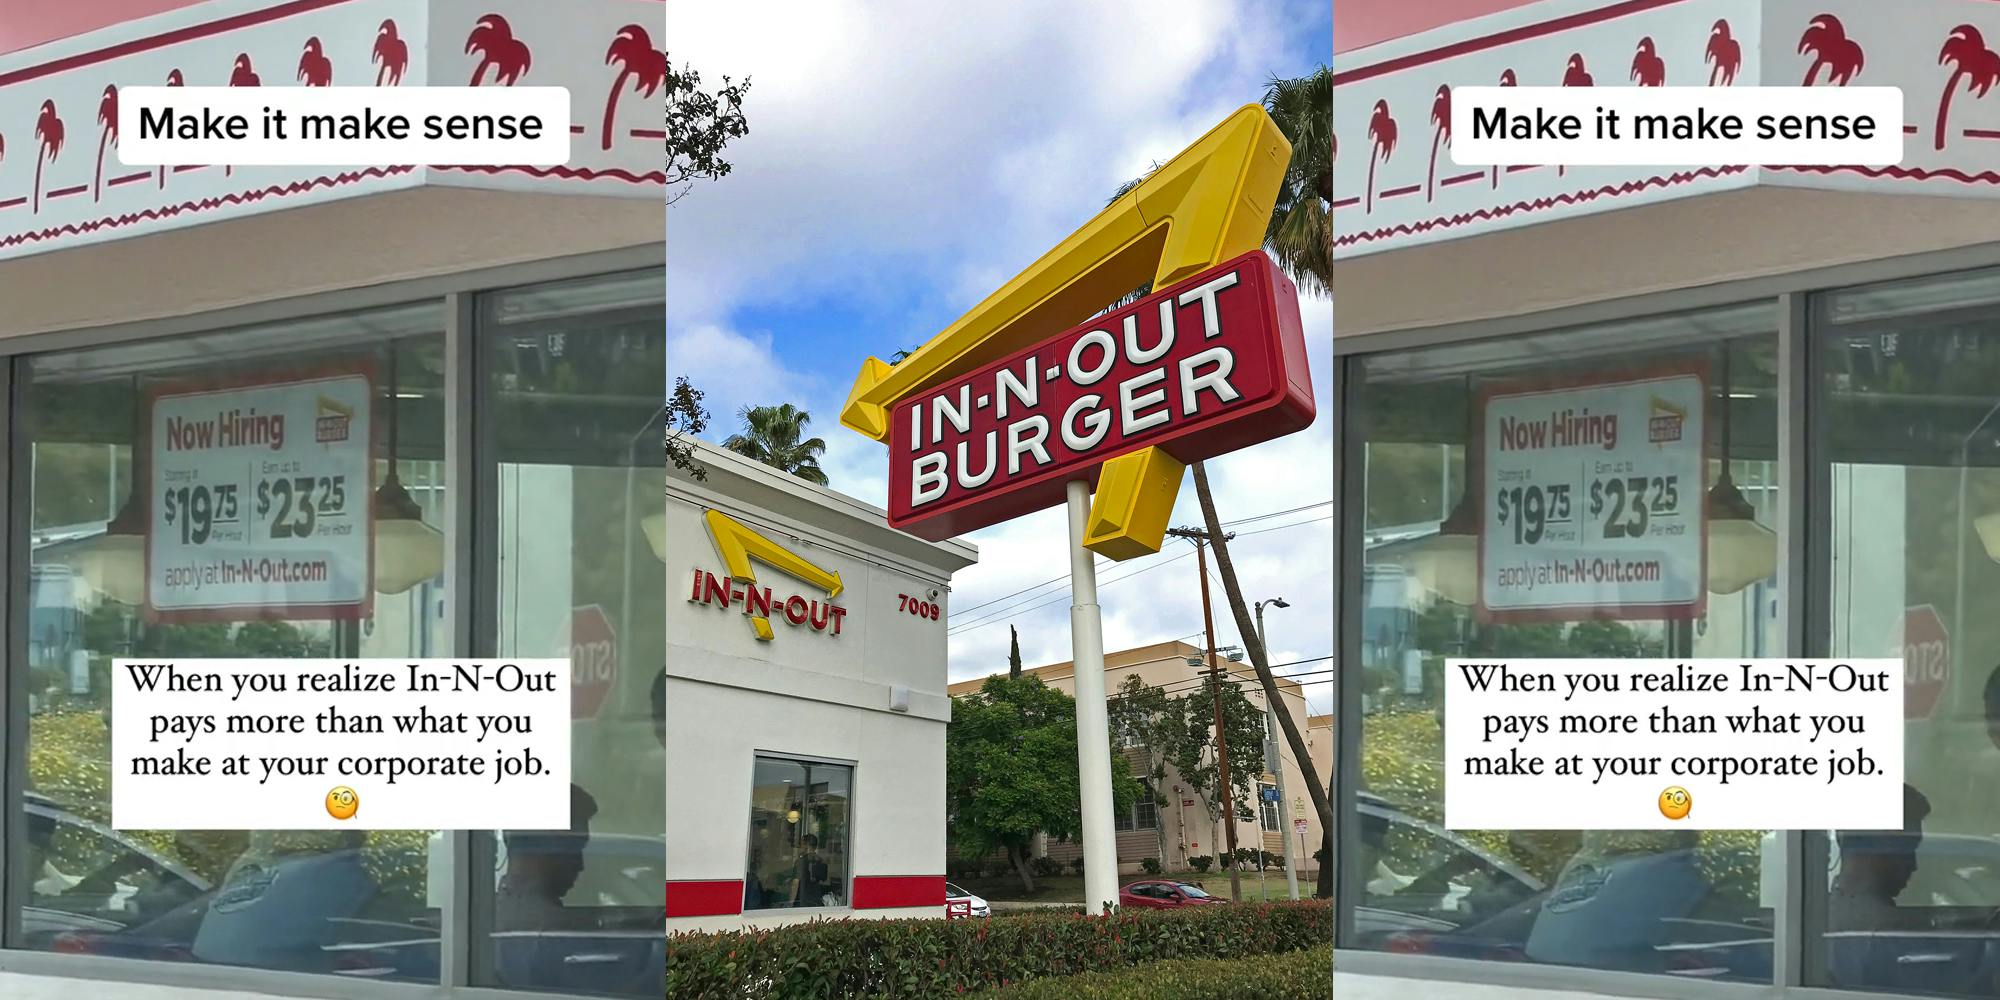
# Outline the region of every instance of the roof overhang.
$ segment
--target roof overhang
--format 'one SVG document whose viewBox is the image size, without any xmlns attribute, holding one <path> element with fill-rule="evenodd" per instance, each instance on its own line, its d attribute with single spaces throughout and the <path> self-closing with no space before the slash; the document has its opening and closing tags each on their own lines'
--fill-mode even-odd
<svg viewBox="0 0 2000 1000">
<path fill-rule="evenodd" d="M 338 272 L 337 286 L 366 285 L 419 274 L 661 242 L 664 181 L 664 94 L 634 83 L 608 55 L 613 40 L 630 24 L 656 49 L 664 46 L 662 0 L 606 0 L 568 5 L 529 0 L 211 0 L 0 57 L 0 301 L 30 305 L 0 322 L 0 336 L 164 315 L 326 287 L 321 271 Z M 167 84 L 171 75 L 190 86 L 225 86 L 240 57 L 258 74 L 260 86 L 298 86 L 307 39 L 316 39 L 332 67 L 333 84 L 389 84 L 399 68 L 401 86 L 468 84 L 487 52 L 471 42 L 482 18 L 499 17 L 527 60 L 513 82 L 570 89 L 572 156 L 564 167 L 209 167 L 153 169 L 123 166 L 98 110 L 108 88 Z M 155 293 L 112 314 L 88 303 L 104 289 L 128 280 Z M 42 121 L 45 104 L 62 124 L 60 146 L 48 141 Z M 146 267 L 171 273 L 172 283 L 147 278 Z M 221 287 L 208 299 L 183 290 Z M 260 240 L 256 254 L 242 253 L 242 241 Z M 606 122 L 615 85 L 620 85 L 615 110 Z M 489 68 L 481 85 L 499 83 Z"/>
<path fill-rule="evenodd" d="M 1961 24 L 1983 29 L 2000 46 L 2000 6 L 1966 0 L 1547 0 L 1336 56 L 1335 277 L 1370 294 L 1344 297 L 1339 315 L 1342 336 L 1524 313 L 1599 299 L 1986 242 L 2000 236 L 2000 91 L 1989 98 L 1961 83 L 1940 133 L 1938 107 L 1954 71 L 1939 50 Z M 1499 84 L 1507 74 L 1520 86 L 1558 86 L 1574 56 L 1601 86 L 1632 85 L 1632 61 L 1642 39 L 1651 39 L 1674 84 L 1735 85 L 1838 85 L 1834 73 L 1853 85 L 1900 86 L 1906 95 L 1905 158 L 1898 167 L 1580 167 L 1479 168 L 1456 166 L 1431 112 L 1441 88 Z"/>
</svg>

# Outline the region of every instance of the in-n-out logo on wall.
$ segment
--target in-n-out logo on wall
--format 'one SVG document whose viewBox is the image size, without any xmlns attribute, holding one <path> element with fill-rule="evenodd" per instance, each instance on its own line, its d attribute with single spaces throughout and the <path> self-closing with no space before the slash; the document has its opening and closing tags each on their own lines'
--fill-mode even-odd
<svg viewBox="0 0 2000 1000">
<path fill-rule="evenodd" d="M 727 569 L 722 575 L 699 568 L 692 571 L 688 601 L 736 611 L 750 619 L 757 640 L 770 641 L 775 636 L 771 618 L 782 618 L 789 626 L 839 636 L 847 609 L 834 602 L 845 588 L 838 571 L 827 570 L 719 511 L 709 510 L 703 515 L 716 549 Z M 806 592 L 785 593 L 758 581 L 753 560 L 814 588 Z"/>
</svg>

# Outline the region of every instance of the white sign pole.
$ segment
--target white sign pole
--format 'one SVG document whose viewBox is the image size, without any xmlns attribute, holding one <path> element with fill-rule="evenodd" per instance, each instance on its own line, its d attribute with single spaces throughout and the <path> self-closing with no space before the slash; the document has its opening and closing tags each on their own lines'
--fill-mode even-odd
<svg viewBox="0 0 2000 1000">
<path fill-rule="evenodd" d="M 1085 867 L 1084 900 L 1090 912 L 1096 913 L 1118 902 L 1118 882 L 1101 614 L 1098 601 L 1093 552 L 1084 546 L 1091 499 L 1089 482 L 1075 479 L 1067 484 L 1072 594 L 1072 638 L 1081 802 L 1081 830 Z"/>
</svg>

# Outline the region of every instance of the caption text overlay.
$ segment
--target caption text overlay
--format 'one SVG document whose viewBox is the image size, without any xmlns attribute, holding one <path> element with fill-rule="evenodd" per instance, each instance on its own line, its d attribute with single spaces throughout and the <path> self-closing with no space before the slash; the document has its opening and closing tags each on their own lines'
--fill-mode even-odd
<svg viewBox="0 0 2000 1000">
<path fill-rule="evenodd" d="M 1625 87 L 1591 88 L 1479 86 L 1453 90 L 1451 114 L 1451 154 L 1454 163 L 1470 166 L 1558 165 L 1683 166 L 1836 165 L 1885 166 L 1900 164 L 1904 153 L 1904 99 L 1899 87 Z"/>
<path fill-rule="evenodd" d="M 118 111 L 119 159 L 128 166 L 228 165 L 351 166 L 554 166 L 567 164 L 571 149 L 570 94 L 562 87 L 288 87 L 266 88 L 194 87 L 133 87 L 122 90 Z"/>
<path fill-rule="evenodd" d="M 1451 659 L 1445 667 L 1445 820 L 1450 829 L 1637 830 L 1902 829 L 1903 825 L 1903 661 L 1896 659 L 1816 660 L 1552 660 Z"/>
<path fill-rule="evenodd" d="M 215 660 L 118 659 L 113 668 L 111 791 L 114 828 L 123 829 L 504 829 L 553 830 L 570 828 L 571 667 L 567 659 L 471 660 Z"/>
</svg>

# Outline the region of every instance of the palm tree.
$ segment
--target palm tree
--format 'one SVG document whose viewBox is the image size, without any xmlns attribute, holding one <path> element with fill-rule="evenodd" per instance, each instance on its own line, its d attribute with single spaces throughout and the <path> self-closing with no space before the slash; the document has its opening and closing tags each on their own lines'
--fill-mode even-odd
<svg viewBox="0 0 2000 1000">
<path fill-rule="evenodd" d="M 1741 46 L 1733 37 L 1726 18 L 1715 21 L 1705 52 L 1705 61 L 1713 64 L 1708 86 L 1716 86 L 1719 80 L 1722 86 L 1732 85 L 1741 63 Z"/>
<path fill-rule="evenodd" d="M 627 24 L 619 30 L 606 55 L 606 64 L 618 63 L 620 71 L 613 84 L 607 99 L 602 138 L 602 150 L 612 149 L 612 132 L 616 110 L 627 80 L 631 79 L 633 88 L 649 98 L 664 83 L 669 69 L 664 51 L 653 48 L 650 36 L 641 25 Z"/>
<path fill-rule="evenodd" d="M 1666 70 L 1664 60 L 1658 55 L 1655 43 L 1648 35 L 1640 40 L 1631 65 L 1630 78 L 1640 86 L 1664 87 Z"/>
<path fill-rule="evenodd" d="M 1330 69 L 1324 65 L 1310 75 L 1293 79 L 1271 78 L 1263 100 L 1267 112 L 1292 145 L 1291 159 L 1265 236 L 1265 246 L 1308 295 L 1324 295 L 1330 290 L 1333 243 L 1331 208 L 1333 193 L 1332 83 Z"/>
<path fill-rule="evenodd" d="M 45 100 L 41 107 L 35 128 L 35 132 L 39 145 L 34 179 L 32 211 L 38 213 L 44 163 L 53 161 L 59 154 L 65 141 L 65 127 L 52 100 Z"/>
<path fill-rule="evenodd" d="M 296 78 L 309 87 L 316 86 L 323 87 L 332 85 L 332 65 L 330 60 L 324 53 L 323 45 L 318 37 L 314 35 L 306 41 L 298 64 Z"/>
<path fill-rule="evenodd" d="M 165 85 L 169 87 L 179 87 L 184 85 L 184 76 L 179 68 L 170 69 Z M 158 169 L 158 188 L 164 190 L 164 181 L 167 174 L 167 167 L 163 164 Z"/>
<path fill-rule="evenodd" d="M 1375 103 L 1368 128 L 1372 146 L 1365 195 L 1365 211 L 1372 214 L 1373 190 L 1377 163 L 1386 161 L 1394 151 L 1398 137 L 1398 127 L 1392 116 L 1386 100 L 1379 100 Z"/>
<path fill-rule="evenodd" d="M 371 60 L 379 65 L 376 86 L 384 86 L 385 78 L 389 86 L 398 86 L 408 64 L 408 52 L 407 43 L 401 39 L 395 22 L 391 19 L 382 22 L 372 51 Z"/>
<path fill-rule="evenodd" d="M 774 406 L 746 407 L 739 411 L 746 432 L 730 436 L 723 444 L 727 449 L 817 485 L 826 486 L 830 482 L 818 463 L 827 445 L 819 437 L 803 438 L 804 432 L 811 419 L 810 414 L 788 402 Z"/>
<path fill-rule="evenodd" d="M 1804 78 L 1803 86 L 1812 86 L 1821 68 L 1827 67 L 1830 81 L 1844 87 L 1864 67 L 1865 55 L 1859 45 L 1847 36 L 1844 25 L 1837 16 L 1829 14 L 1820 14 L 1812 19 L 1799 41 L 1797 51 L 1801 56 L 1809 51 L 1815 56 Z"/>
<path fill-rule="evenodd" d="M 1518 79 L 1515 72 L 1511 67 L 1503 70 L 1498 83 L 1499 87 L 1514 87 L 1518 85 Z M 1500 167 L 1496 164 L 1491 169 L 1491 188 L 1497 191 L 1497 184 L 1500 173 Z"/>
<path fill-rule="evenodd" d="M 2000 79 L 2000 55 L 1985 47 L 1981 32 L 1971 24 L 1961 24 L 1954 29 L 1942 47 L 1938 61 L 1940 65 L 1951 64 L 1953 69 L 1941 96 L 1936 124 L 1935 149 L 1941 151 L 1946 147 L 1946 132 L 1953 98 L 1963 79 L 1967 90 L 1975 97 L 1984 97 Z"/>
<path fill-rule="evenodd" d="M 102 94 L 98 115 L 101 133 L 95 166 L 93 185 L 93 201 L 101 200 L 102 180 L 102 162 L 107 143 L 116 140 L 118 133 L 118 93 L 115 85 L 108 85 Z"/>
<path fill-rule="evenodd" d="M 1434 200 L 1435 184 L 1435 165 L 1440 143 L 1449 141 L 1451 133 L 1451 93 L 1449 85 L 1440 85 L 1434 98 L 1431 114 L 1434 134 L 1427 171 L 1426 201 Z"/>
<path fill-rule="evenodd" d="M 513 86 L 531 67 L 531 53 L 525 44 L 514 36 L 509 22 L 499 14 L 487 14 L 478 20 L 465 45 L 465 54 L 479 53 L 481 58 L 471 78 L 470 86 L 479 86 L 489 66 L 495 70 L 495 83 Z"/>
</svg>

